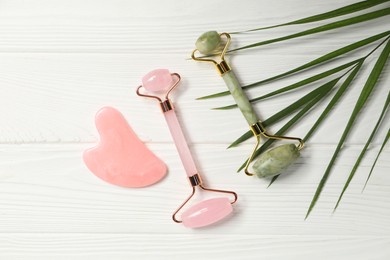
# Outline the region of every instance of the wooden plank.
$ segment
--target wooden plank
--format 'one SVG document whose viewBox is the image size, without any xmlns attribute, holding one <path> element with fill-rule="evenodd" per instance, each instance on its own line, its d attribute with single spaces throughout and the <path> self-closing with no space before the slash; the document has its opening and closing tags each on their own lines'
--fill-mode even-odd
<svg viewBox="0 0 390 260">
<path fill-rule="evenodd" d="M 176 235 L 164 234 L 0 234 L 0 256 L 6 259 L 29 259 L 33 258 L 46 259 L 84 259 L 88 257 L 96 259 L 127 259 L 131 258 L 152 259 L 204 259 L 264 259 L 275 260 L 287 257 L 292 260 L 317 258 L 315 259 L 327 259 L 344 260 L 347 255 L 349 259 L 364 260 L 368 259 L 377 260 L 387 259 L 390 255 L 390 251 L 388 247 L 390 240 L 389 236 L 326 236 L 322 237 L 317 235 L 295 236 L 237 235 L 224 234 L 206 235 L 200 232 L 187 230 L 187 234 Z"/>
<path fill-rule="evenodd" d="M 18 1 L 8 2 L 1 7 L 7 12 L 0 14 L 0 52 L 62 52 L 67 53 L 71 52 L 144 53 L 179 53 L 186 54 L 193 48 L 195 39 L 203 32 L 211 30 L 230 31 L 245 30 L 289 21 L 340 7 L 356 1 L 312 1 L 309 6 L 304 0 L 295 0 L 272 3 L 268 1 L 247 1 L 242 6 L 233 0 L 225 1 L 182 1 L 180 4 L 173 0 L 167 1 L 159 8 L 148 7 L 158 5 L 152 2 L 136 1 L 94 1 L 81 4 L 77 1 L 67 1 L 66 5 L 58 1 L 41 1 L 36 4 L 28 4 Z M 346 30 L 327 33 L 325 35 L 339 34 L 340 38 L 328 37 L 321 37 L 321 41 L 315 41 L 322 48 L 344 44 L 352 39 L 357 39 L 387 30 L 388 17 L 384 17 L 377 20 L 353 26 Z M 258 40 L 276 37 L 312 27 L 312 24 L 287 28 L 283 28 L 246 35 L 236 37 L 240 39 L 240 44 L 246 44 Z M 307 44 L 307 40 L 303 40 L 283 46 L 291 46 L 287 53 L 304 54 L 309 52 L 318 53 L 321 49 L 313 48 L 312 44 Z M 307 39 L 316 40 L 317 36 L 307 37 Z M 318 24 L 325 24 L 330 21 L 323 21 Z M 274 50 L 266 46 L 266 50 Z M 305 8 L 296 8 L 300 6 L 305 6 Z"/>
<path fill-rule="evenodd" d="M 390 124 L 389 115 L 369 150 L 336 213 L 331 213 L 344 183 L 386 98 L 390 78 L 388 73 L 382 75 L 378 87 L 351 134 L 320 198 L 309 219 L 304 221 L 305 213 L 361 89 L 378 53 L 374 54 L 353 87 L 304 150 L 300 159 L 267 190 L 268 180 L 262 180 L 235 173 L 252 148 L 251 140 L 238 148 L 226 150 L 226 146 L 248 128 L 239 111 L 214 111 L 209 108 L 231 104 L 231 97 L 205 101 L 195 101 L 197 97 L 226 89 L 212 66 L 187 60 L 199 34 L 207 30 L 234 31 L 270 25 L 304 17 L 357 2 L 353 0 L 306 1 L 302 0 L 268 1 L 200 0 L 196 1 L 106 0 L 45 0 L 33 1 L 14 0 L 0 2 L 0 225 L 0 259 L 201 259 L 343 259 L 388 259 L 390 255 L 390 201 L 389 148 L 385 148 L 365 192 L 361 193 L 367 174 Z M 171 214 L 189 193 L 189 187 L 178 156 L 157 105 L 136 96 L 134 90 L 144 74 L 153 69 L 165 67 L 182 75 L 183 82 L 173 98 L 192 151 L 205 183 L 211 187 L 236 190 L 239 196 L 233 215 L 221 223 L 201 230 L 187 229 L 171 220 Z M 83 150 L 94 145 L 99 138 L 92 119 L 99 108 L 107 105 L 116 107 L 121 111 L 139 136 L 169 167 L 168 176 L 158 184 L 144 189 L 126 189 L 104 183 L 89 172 L 81 160 Z M 338 48 L 388 29 L 389 16 L 377 20 L 322 34 L 262 47 L 255 51 L 245 51 L 228 58 L 244 85 L 285 71 Z M 256 104 L 256 109 L 263 120 L 326 81 L 321 81 L 300 91 Z M 234 35 L 233 47 L 288 34 L 327 23 L 323 21 L 312 25 L 302 25 L 249 34 Z M 248 92 L 250 97 L 255 97 L 322 71 L 316 69 Z M 316 109 L 288 133 L 303 137 L 321 111 Z M 324 69 L 360 57 L 372 49 L 372 44 L 362 52 L 353 52 L 349 59 L 341 58 L 334 63 L 327 64 Z M 209 198 L 209 194 L 201 193 L 195 200 Z M 274 131 L 282 125 L 283 121 L 269 128 Z M 369 10 L 377 10 L 384 7 L 386 3 Z"/>
<path fill-rule="evenodd" d="M 82 163 L 81 153 L 89 144 L 79 144 L 59 145 L 50 144 L 46 145 L 2 145 L 0 156 L 0 232 L 47 233 L 95 233 L 143 233 L 147 232 L 160 233 L 167 232 L 181 234 L 187 230 L 171 221 L 171 214 L 187 195 L 190 190 L 180 162 L 172 144 L 151 144 L 151 148 L 166 162 L 169 168 L 169 176 L 160 183 L 146 189 L 129 189 L 112 186 L 98 179 L 90 173 Z M 352 155 L 339 160 L 323 193 L 312 215 L 307 221 L 303 220 L 311 198 L 333 150 L 334 146 L 318 146 L 308 150 L 298 162 L 291 168 L 291 172 L 282 177 L 270 188 L 266 189 L 268 181 L 247 177 L 242 174 L 234 174 L 238 162 L 250 149 L 249 145 L 225 152 L 221 145 L 203 144 L 192 147 L 201 171 L 208 186 L 235 190 L 240 197 L 232 217 L 222 224 L 202 231 L 211 234 L 228 230 L 230 234 L 302 235 L 389 235 L 390 196 L 388 156 L 390 151 L 386 148 L 364 194 L 360 194 L 371 163 L 378 147 L 374 148 L 360 168 L 337 212 L 332 215 L 332 210 L 355 157 L 359 150 L 358 146 L 347 147 L 344 153 Z M 206 198 L 204 193 L 198 199 Z"/>
<path fill-rule="evenodd" d="M 165 67 L 182 75 L 183 81 L 178 90 L 172 95 L 180 119 L 190 143 L 223 143 L 228 144 L 237 138 L 249 128 L 239 110 L 216 111 L 210 108 L 232 104 L 233 100 L 230 96 L 224 98 L 205 101 L 194 100 L 198 97 L 226 89 L 216 71 L 210 66 L 186 60 L 181 55 L 156 55 L 145 60 L 144 55 L 134 54 L 113 55 L 85 54 L 0 54 L 0 87 L 3 91 L 0 104 L 0 114 L 2 121 L 0 140 L 2 143 L 61 142 L 92 142 L 97 140 L 97 133 L 94 126 L 94 115 L 102 106 L 113 106 L 120 110 L 139 136 L 147 142 L 171 142 L 171 138 L 159 108 L 155 102 L 136 96 L 135 89 L 141 82 L 142 76 L 152 69 Z M 315 143 L 336 143 L 341 135 L 341 127 L 345 126 L 361 89 L 368 75 L 372 63 L 355 82 L 352 89 L 332 113 L 320 130 L 311 140 Z M 266 56 L 256 62 L 256 66 L 246 66 L 254 63 L 253 56 L 239 55 L 233 59 L 238 73 L 244 84 L 280 73 L 299 64 L 295 58 L 278 55 Z M 373 123 L 379 113 L 387 95 L 388 90 L 384 87 L 390 80 L 389 75 L 384 74 L 379 83 L 379 87 L 374 93 L 356 125 L 356 129 L 347 141 L 351 143 L 362 143 L 366 141 L 367 133 L 373 126 L 367 126 L 367 122 Z M 267 118 L 326 81 L 321 81 L 289 94 L 254 104 L 261 119 Z M 289 135 L 304 136 L 327 103 L 323 103 L 290 132 Z M 302 79 L 302 76 L 291 78 L 250 91 L 249 95 L 253 97 L 269 92 Z M 388 119 L 374 143 L 381 142 L 390 123 Z M 282 121 L 269 129 L 275 132 L 286 120 Z M 313 75 L 324 70 L 315 70 L 305 75 Z M 308 55 L 303 58 L 308 61 L 316 57 Z M 340 59 L 339 64 L 346 61 Z M 327 68 L 334 67 L 330 63 Z M 264 67 L 260 73 L 258 69 Z"/>
</svg>

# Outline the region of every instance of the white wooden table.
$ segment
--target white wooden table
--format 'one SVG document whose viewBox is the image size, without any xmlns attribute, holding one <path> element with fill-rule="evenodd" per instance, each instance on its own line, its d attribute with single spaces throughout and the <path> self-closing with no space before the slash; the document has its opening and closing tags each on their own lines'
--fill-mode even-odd
<svg viewBox="0 0 390 260">
<path fill-rule="evenodd" d="M 332 210 L 356 158 L 364 144 L 386 97 L 390 81 L 389 64 L 380 81 L 380 86 L 372 97 L 375 101 L 368 105 L 351 135 L 311 216 L 304 222 L 304 217 L 315 190 L 339 139 L 370 68 L 366 68 L 342 102 L 307 145 L 300 160 L 292 167 L 291 173 L 283 176 L 267 190 L 268 181 L 248 177 L 235 171 L 253 147 L 250 141 L 237 148 L 226 150 L 228 144 L 248 129 L 238 110 L 216 111 L 211 107 L 231 104 L 231 97 L 199 102 L 195 98 L 226 89 L 212 66 L 187 60 L 199 34 L 207 30 L 234 31 L 285 22 L 357 2 L 352 0 L 307 1 L 303 0 L 268 1 L 200 0 L 194 1 L 108 0 L 64 1 L 54 0 L 20 1 L 0 0 L 0 259 L 300 259 L 390 259 L 390 149 L 385 148 L 365 192 L 361 191 L 372 162 L 390 124 L 387 115 L 384 129 L 379 132 L 335 214 Z M 209 186 L 236 190 L 240 196 L 232 217 L 218 225 L 198 230 L 187 229 L 171 221 L 171 214 L 190 191 L 182 166 L 163 118 L 155 103 L 136 96 L 135 91 L 143 75 L 155 68 L 167 68 L 182 75 L 183 81 L 173 98 L 196 160 Z M 161 183 L 145 189 L 126 189 L 107 184 L 90 173 L 82 161 L 82 151 L 97 143 L 98 135 L 94 125 L 94 115 L 102 106 L 113 106 L 122 112 L 137 134 L 169 166 L 169 174 Z M 230 60 L 243 84 L 278 74 L 347 44 L 389 29 L 389 17 L 384 18 L 351 27 L 235 54 Z M 313 84 L 301 92 L 256 104 L 259 113 L 263 119 L 284 107 L 318 84 Z M 305 25 L 288 28 L 282 28 L 234 38 L 237 45 L 288 34 L 311 26 Z M 286 79 L 248 92 L 252 96 L 294 82 L 321 70 L 314 70 L 303 75 Z M 318 108 L 288 133 L 294 136 L 303 136 L 319 114 Z M 274 132 L 284 121 L 271 128 Z"/>
</svg>

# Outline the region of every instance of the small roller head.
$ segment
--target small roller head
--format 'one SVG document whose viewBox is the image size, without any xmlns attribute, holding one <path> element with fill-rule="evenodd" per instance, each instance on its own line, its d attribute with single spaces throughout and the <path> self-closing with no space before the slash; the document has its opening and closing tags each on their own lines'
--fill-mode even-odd
<svg viewBox="0 0 390 260">
<path fill-rule="evenodd" d="M 210 54 L 217 50 L 220 46 L 221 42 L 221 36 L 215 31 L 210 31 L 203 33 L 197 40 L 195 44 L 199 52 L 203 54 Z"/>
<path fill-rule="evenodd" d="M 165 91 L 169 89 L 173 84 L 173 79 L 171 73 L 166 69 L 157 69 L 150 72 L 143 77 L 142 81 L 142 85 L 147 91 L 156 93 L 160 93 Z"/>
</svg>

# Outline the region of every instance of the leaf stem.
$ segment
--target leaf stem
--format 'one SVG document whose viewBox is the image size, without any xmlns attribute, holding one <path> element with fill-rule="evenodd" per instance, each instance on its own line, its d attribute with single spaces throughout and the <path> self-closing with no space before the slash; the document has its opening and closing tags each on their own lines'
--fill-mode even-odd
<svg viewBox="0 0 390 260">
<path fill-rule="evenodd" d="M 365 59 L 367 58 L 372 54 L 381 46 L 388 40 L 390 39 L 390 36 L 386 37 L 388 38 L 384 38 L 386 39 L 384 40 L 372 50 L 365 56 L 362 58 Z"/>
</svg>

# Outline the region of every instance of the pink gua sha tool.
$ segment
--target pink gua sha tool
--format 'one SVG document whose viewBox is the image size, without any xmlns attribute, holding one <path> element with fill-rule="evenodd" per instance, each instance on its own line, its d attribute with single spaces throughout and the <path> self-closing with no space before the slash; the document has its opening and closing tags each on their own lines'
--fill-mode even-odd
<svg viewBox="0 0 390 260">
<path fill-rule="evenodd" d="M 137 88 L 137 94 L 144 97 L 153 98 L 159 101 L 160 105 L 169 128 L 190 183 L 192 187 L 192 193 L 177 210 L 173 213 L 172 217 L 175 222 L 180 223 L 189 228 L 195 228 L 207 226 L 221 220 L 231 213 L 233 209 L 232 206 L 237 200 L 237 194 L 231 191 L 211 189 L 204 187 L 200 176 L 196 167 L 180 125 L 175 113 L 173 105 L 168 98 L 171 91 L 177 86 L 181 79 L 179 74 L 175 73 L 171 73 L 166 69 L 159 69 L 150 72 L 142 78 L 142 85 Z M 233 200 L 231 201 L 226 197 L 222 197 L 214 198 L 202 201 L 192 206 L 183 212 L 180 221 L 177 217 L 178 212 L 183 208 L 194 195 L 196 190 L 195 187 L 198 187 L 205 191 L 223 193 L 227 193 L 233 195 Z M 162 93 L 166 92 L 164 100 L 157 96 L 139 93 L 142 87 L 148 92 Z M 177 78 L 174 83 L 172 75 Z"/>
<path fill-rule="evenodd" d="M 90 171 L 100 178 L 109 183 L 121 186 L 135 188 L 148 186 L 157 182 L 165 176 L 167 171 L 166 165 L 146 147 L 142 141 L 137 137 L 120 112 L 113 108 L 109 107 L 104 107 L 97 112 L 95 119 L 95 123 L 100 136 L 100 141 L 97 146 L 84 151 L 83 159 Z"/>
</svg>

